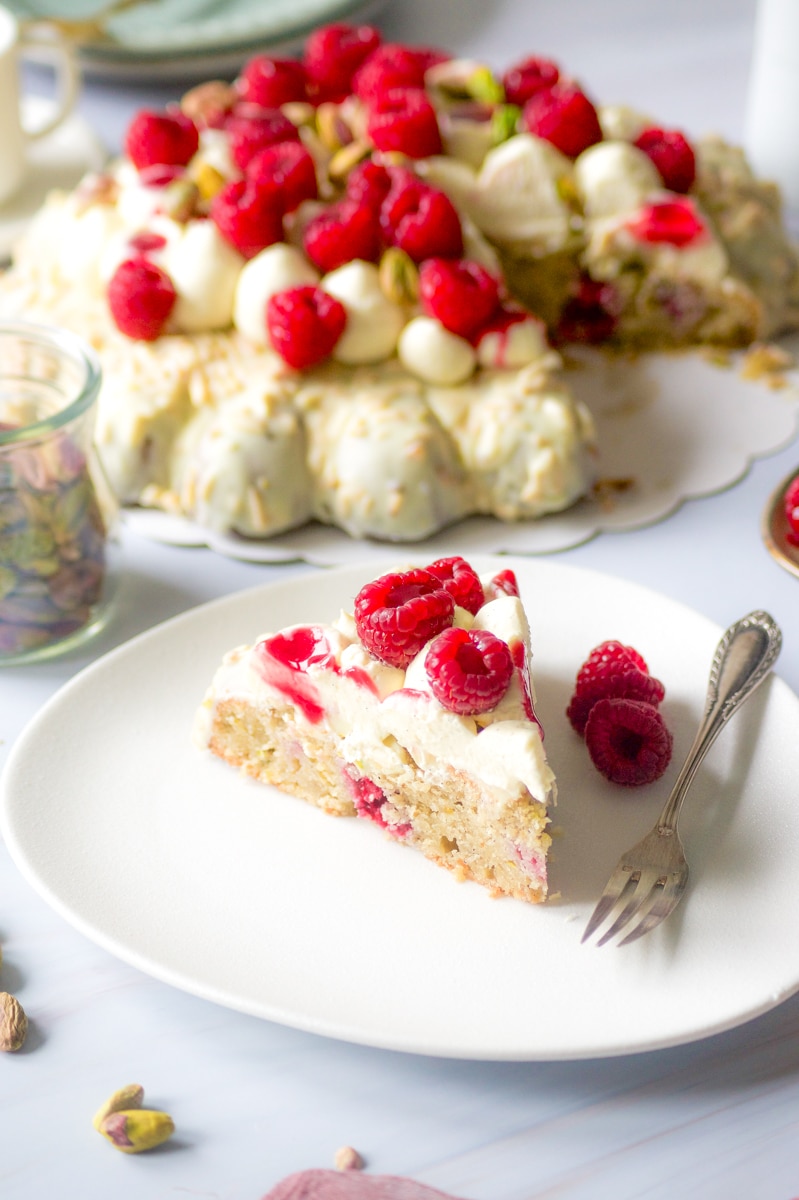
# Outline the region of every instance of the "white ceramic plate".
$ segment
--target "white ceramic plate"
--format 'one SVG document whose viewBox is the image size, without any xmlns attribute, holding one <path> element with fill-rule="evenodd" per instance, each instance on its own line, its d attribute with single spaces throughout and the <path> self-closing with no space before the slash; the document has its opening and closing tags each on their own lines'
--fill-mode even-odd
<svg viewBox="0 0 799 1200">
<path fill-rule="evenodd" d="M 133 640 L 80 674 L 53 699 L 16 743 L 3 776 L 3 831 L 10 853 L 28 880 L 65 919 L 113 954 L 168 983 L 232 1008 L 323 1035 L 402 1051 L 480 1059 L 539 1060 L 614 1055 L 682 1043 L 731 1027 L 767 1010 L 799 988 L 799 910 L 798 699 L 779 678 L 772 677 L 729 724 L 701 769 L 686 807 L 683 829 L 692 871 L 688 894 L 670 921 L 623 950 L 579 944 L 585 921 L 618 855 L 653 822 L 692 738 L 702 710 L 709 665 L 721 632 L 710 621 L 666 598 L 614 578 L 545 561 L 514 561 L 532 624 L 539 706 L 560 791 L 551 874 L 556 899 L 542 907 L 492 897 L 477 884 L 463 883 L 365 822 L 338 819 L 239 776 L 194 747 L 189 737 L 193 714 L 224 650 L 289 621 L 326 619 L 350 602 L 365 578 L 363 567 L 289 580 L 205 605 Z M 675 736 L 675 761 L 659 783 L 630 792 L 602 781 L 563 716 L 576 668 L 593 645 L 612 635 L 636 645 L 668 688 L 663 712 Z"/>
<path fill-rule="evenodd" d="M 608 493 L 606 504 L 586 500 L 565 512 L 534 521 L 506 524 L 490 518 L 472 518 L 413 547 L 413 554 L 435 556 L 456 541 L 461 554 L 488 553 L 536 554 L 557 551 L 577 545 L 603 532 L 629 530 L 652 524 L 674 512 L 684 501 L 719 492 L 743 478 L 755 460 L 780 450 L 795 437 L 799 423 L 799 390 L 793 373 L 787 387 L 775 391 L 764 381 L 745 380 L 741 374 L 741 356 L 733 356 L 730 366 L 716 366 L 703 351 L 619 358 L 585 350 L 580 365 L 566 375 L 568 383 L 594 414 L 598 430 L 601 479 L 632 481 L 629 490 Z M 134 529 L 156 540 L 182 545 L 208 545 L 223 554 L 252 561 L 275 562 L 302 559 L 325 566 L 386 556 L 385 544 L 353 540 L 340 531 L 314 524 L 262 542 L 211 534 L 190 523 L 158 512 L 132 509 L 125 517 Z"/>
</svg>

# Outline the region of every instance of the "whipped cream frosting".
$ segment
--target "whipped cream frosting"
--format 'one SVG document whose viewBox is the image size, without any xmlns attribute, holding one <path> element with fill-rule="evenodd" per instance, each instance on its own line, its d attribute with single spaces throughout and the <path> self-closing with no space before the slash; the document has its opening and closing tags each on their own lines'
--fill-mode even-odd
<svg viewBox="0 0 799 1200">
<path fill-rule="evenodd" d="M 450 712 L 433 696 L 424 665 L 429 643 L 403 671 L 375 660 L 358 640 L 352 615 L 344 612 L 333 625 L 296 625 L 227 653 L 195 718 L 194 737 L 198 745 L 207 747 L 216 704 L 231 697 L 254 704 L 291 704 L 296 722 L 326 726 L 341 737 L 340 752 L 344 761 L 355 765 L 367 758 L 390 771 L 407 751 L 421 767 L 442 760 L 477 777 L 491 791 L 498 806 L 512 802 L 527 791 L 541 803 L 554 798 L 554 776 L 544 753 L 541 728 L 533 712 L 534 695 L 529 671 L 530 653 L 529 627 L 519 598 L 502 595 L 485 603 L 474 618 L 463 609 L 456 609 L 458 625 L 489 630 L 508 644 L 517 667 L 505 695 L 495 708 L 474 718 Z M 491 574 L 481 577 L 485 589 L 490 588 Z"/>
</svg>

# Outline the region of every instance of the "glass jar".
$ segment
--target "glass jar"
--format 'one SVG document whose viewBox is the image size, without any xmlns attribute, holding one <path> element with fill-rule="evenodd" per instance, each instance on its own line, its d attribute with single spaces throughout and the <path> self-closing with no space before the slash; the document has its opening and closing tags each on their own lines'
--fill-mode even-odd
<svg viewBox="0 0 799 1200">
<path fill-rule="evenodd" d="M 117 546 L 115 535 L 118 509 L 97 458 L 92 437 L 102 370 L 92 350 L 71 332 L 24 322 L 0 322 L 0 664 L 31 662 L 65 652 L 97 632 L 106 622 L 115 591 Z"/>
</svg>

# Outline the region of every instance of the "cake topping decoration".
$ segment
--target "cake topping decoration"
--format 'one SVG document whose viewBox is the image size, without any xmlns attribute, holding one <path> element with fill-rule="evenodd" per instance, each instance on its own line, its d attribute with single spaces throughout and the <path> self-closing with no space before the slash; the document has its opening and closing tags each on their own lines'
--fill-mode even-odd
<svg viewBox="0 0 799 1200">
<path fill-rule="evenodd" d="M 514 669 L 510 651 L 506 643 L 488 630 L 453 627 L 439 634 L 431 644 L 425 656 L 425 666 L 432 693 L 447 710 L 465 715 L 479 714 L 494 709 L 507 691 Z"/>
<path fill-rule="evenodd" d="M 439 579 L 425 569 L 415 568 L 404 572 L 389 573 L 364 586 L 355 598 L 354 611 L 356 629 L 363 644 L 374 657 L 392 666 L 405 668 L 428 641 L 453 623 L 454 601 Z"/>
</svg>

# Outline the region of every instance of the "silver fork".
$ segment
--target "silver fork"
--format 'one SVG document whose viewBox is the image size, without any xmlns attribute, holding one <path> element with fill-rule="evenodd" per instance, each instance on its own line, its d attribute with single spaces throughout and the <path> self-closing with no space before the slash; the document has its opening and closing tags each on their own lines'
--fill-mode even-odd
<svg viewBox="0 0 799 1200">
<path fill-rule="evenodd" d="M 644 935 L 670 915 L 682 897 L 688 881 L 688 866 L 677 828 L 677 821 L 687 792 L 700 764 L 725 724 L 768 675 L 780 652 L 782 636 L 778 625 L 766 612 L 756 610 L 734 624 L 723 635 L 712 660 L 704 714 L 691 748 L 670 795 L 654 827 L 645 837 L 621 856 L 589 920 L 582 938 L 583 943 L 605 924 L 606 928 L 596 944 L 602 945 L 624 933 L 616 944 L 623 945 Z"/>
</svg>

